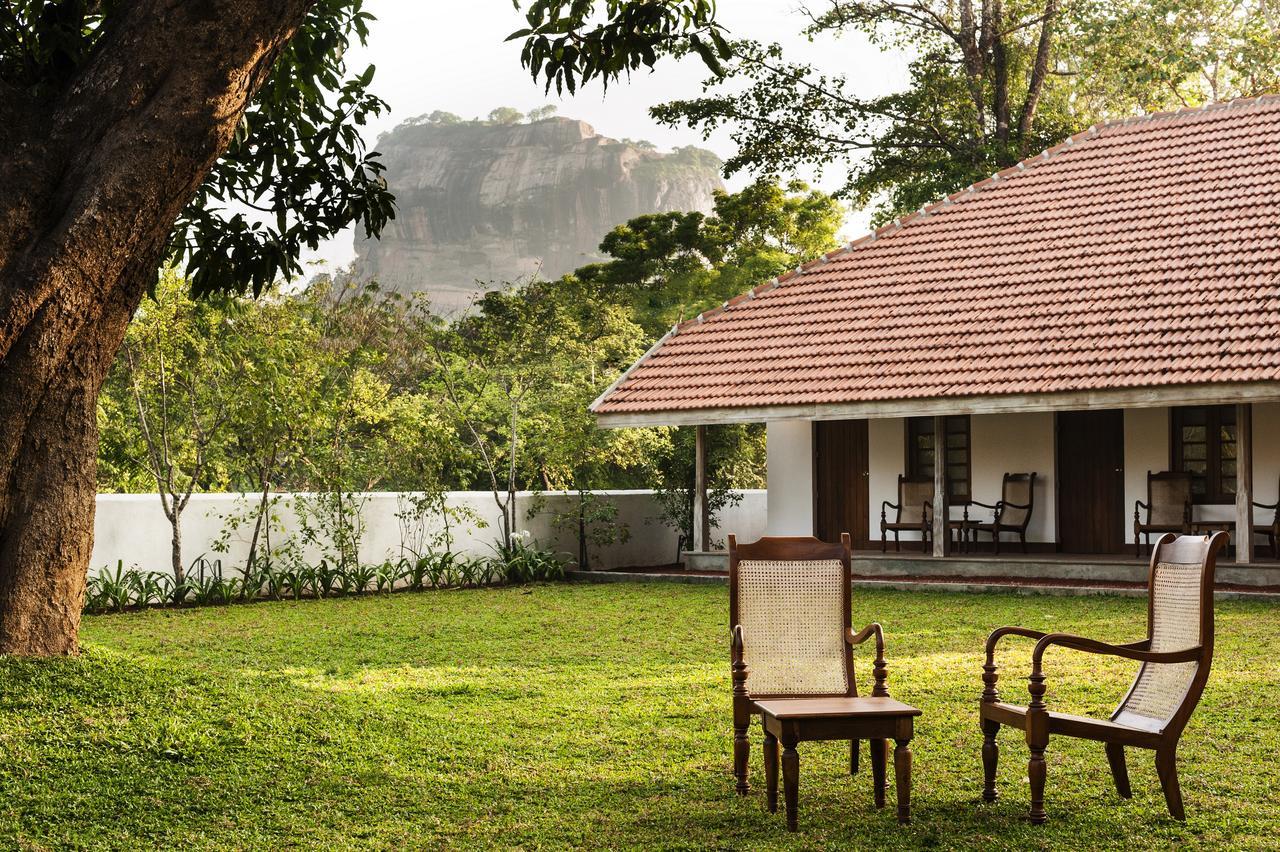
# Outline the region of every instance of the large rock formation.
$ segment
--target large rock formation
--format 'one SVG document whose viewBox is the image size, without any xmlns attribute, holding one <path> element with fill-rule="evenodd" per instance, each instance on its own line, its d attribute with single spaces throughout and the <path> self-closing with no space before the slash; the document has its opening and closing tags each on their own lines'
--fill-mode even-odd
<svg viewBox="0 0 1280 852">
<path fill-rule="evenodd" d="M 401 125 L 378 141 L 398 207 L 397 217 L 376 241 L 357 238 L 356 276 L 377 280 L 384 289 L 427 292 L 438 311 L 447 314 L 467 307 L 476 292 L 536 273 L 553 278 L 598 258 L 598 243 L 612 227 L 643 213 L 678 210 L 711 210 L 713 191 L 722 187 L 719 160 L 708 151 L 687 147 L 668 154 L 601 136 L 583 121 L 552 117 L 529 124 L 504 125 L 476 122 Z"/>
</svg>

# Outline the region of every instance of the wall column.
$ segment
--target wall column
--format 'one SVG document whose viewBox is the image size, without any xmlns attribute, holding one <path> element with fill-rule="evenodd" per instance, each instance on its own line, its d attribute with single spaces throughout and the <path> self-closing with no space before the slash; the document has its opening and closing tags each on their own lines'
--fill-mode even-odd
<svg viewBox="0 0 1280 852">
<path fill-rule="evenodd" d="M 811 536 L 815 533 L 814 499 L 814 464 L 813 423 L 809 421 L 778 421 L 767 423 L 767 535 Z"/>
<path fill-rule="evenodd" d="M 943 557 L 949 553 L 950 535 L 948 527 L 949 511 L 946 500 L 947 496 L 946 478 L 947 466 L 946 425 L 944 417 L 934 417 L 934 492 L 933 499 L 932 556 Z"/>
<path fill-rule="evenodd" d="M 1253 473 L 1252 432 L 1252 403 L 1236 404 L 1236 550 L 1235 559 L 1238 564 L 1247 564 L 1253 562 Z"/>
<path fill-rule="evenodd" d="M 695 427 L 695 478 L 693 500 L 693 551 L 702 552 L 708 549 L 710 540 L 709 527 L 709 513 L 707 499 L 706 456 L 706 426 L 699 425 Z"/>
</svg>

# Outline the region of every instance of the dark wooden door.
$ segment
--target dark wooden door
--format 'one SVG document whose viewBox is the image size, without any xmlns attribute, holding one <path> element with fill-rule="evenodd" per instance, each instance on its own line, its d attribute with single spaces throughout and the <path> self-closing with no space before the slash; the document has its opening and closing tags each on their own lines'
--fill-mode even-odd
<svg viewBox="0 0 1280 852">
<path fill-rule="evenodd" d="M 1119 553 L 1124 550 L 1125 515 L 1124 496 L 1124 446 L 1122 409 L 1081 412 L 1062 412 L 1057 415 L 1057 533 L 1060 550 L 1065 553 L 1096 554 Z"/>
<path fill-rule="evenodd" d="M 815 535 L 825 541 L 839 541 L 840 533 L 849 532 L 855 548 L 869 546 L 868 432 L 866 420 L 816 421 L 814 429 L 815 499 Z"/>
</svg>

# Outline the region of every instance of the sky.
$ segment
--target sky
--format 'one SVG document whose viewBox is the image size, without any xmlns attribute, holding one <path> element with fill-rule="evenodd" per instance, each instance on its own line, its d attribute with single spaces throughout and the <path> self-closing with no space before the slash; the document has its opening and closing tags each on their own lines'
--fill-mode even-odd
<svg viewBox="0 0 1280 852">
<path fill-rule="evenodd" d="M 367 0 L 365 8 L 378 19 L 371 24 L 369 44 L 348 55 L 352 71 L 373 63 L 376 67 L 373 90 L 390 104 L 390 110 L 369 126 L 366 136 L 369 143 L 406 119 L 440 109 L 468 118 L 483 117 L 497 106 L 511 106 L 524 111 L 547 104 L 557 105 L 559 115 L 586 121 L 607 137 L 646 139 L 665 149 L 692 143 L 708 148 L 724 158 L 734 153 L 732 143 L 723 132 L 703 141 L 699 131 L 685 127 L 673 129 L 657 124 L 648 116 L 648 107 L 672 99 L 698 96 L 706 70 L 697 58 L 660 61 L 655 72 L 643 71 L 603 92 L 596 83 L 579 90 L 576 96 L 545 94 L 519 63 L 520 44 L 503 40 L 525 22 L 510 0 L 449 0 L 440 3 L 417 0 Z M 847 74 L 859 95 L 878 95 L 904 86 L 907 61 L 902 54 L 886 53 L 856 35 L 810 42 L 800 32 L 805 22 L 796 0 L 719 0 L 718 18 L 734 36 L 781 42 L 788 52 L 826 71 Z M 305 258 L 313 271 L 350 262 L 354 258 L 353 235 L 349 230 Z M 868 214 L 852 210 L 845 231 L 850 237 L 867 230 Z M 841 184 L 841 173 L 833 172 L 824 179 L 798 175 L 828 190 Z M 733 190 L 745 183 L 746 176 L 736 176 L 728 185 Z"/>
</svg>

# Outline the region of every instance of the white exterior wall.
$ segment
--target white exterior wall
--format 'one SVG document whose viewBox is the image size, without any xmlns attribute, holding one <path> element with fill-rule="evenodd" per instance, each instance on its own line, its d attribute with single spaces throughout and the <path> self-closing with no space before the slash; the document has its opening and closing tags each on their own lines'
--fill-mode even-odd
<svg viewBox="0 0 1280 852">
<path fill-rule="evenodd" d="M 1055 415 L 1049 411 L 1025 414 L 1005 414 L 975 415 L 971 417 L 971 494 L 973 498 L 992 505 L 1000 499 L 1004 473 L 1036 473 L 1033 511 L 1027 534 L 1029 542 L 1056 542 L 1056 490 L 1054 429 Z M 992 511 L 974 506 L 970 508 L 970 517 L 990 522 Z M 953 510 L 953 516 L 958 516 L 958 510 Z"/>
<path fill-rule="evenodd" d="M 120 559 L 126 568 L 136 566 L 146 571 L 170 571 L 171 530 L 156 494 L 100 494 L 97 499 L 94 547 L 90 564 L 91 573 L 115 566 Z M 650 490 L 596 492 L 619 506 L 619 521 L 626 523 L 631 535 L 627 542 L 592 550 L 593 568 L 667 565 L 677 561 L 677 533 L 659 521 L 659 511 Z M 224 527 L 223 516 L 247 505 L 238 494 L 198 494 L 193 496 L 182 520 L 183 560 L 188 565 L 199 556 L 222 559 L 224 570 L 242 564 L 247 554 L 249 529 L 242 527 L 226 555 L 213 552 L 213 545 Z M 401 509 L 395 493 L 370 493 L 362 511 L 366 529 L 361 542 L 361 558 L 368 563 L 401 556 L 401 531 L 396 515 Z M 571 510 L 577 498 L 572 494 L 542 494 L 543 509 L 530 519 L 526 511 L 534 505 L 535 495 L 523 491 L 516 497 L 521 529 L 528 530 L 540 545 L 577 557 L 576 529 L 554 530 L 551 519 L 556 512 Z M 467 555 L 488 555 L 498 536 L 498 510 L 489 492 L 452 492 L 448 497 L 450 506 L 470 508 L 486 525 L 462 524 L 455 531 L 454 550 Z M 721 542 L 729 531 L 751 541 L 765 533 L 766 492 L 762 490 L 742 491 L 739 504 L 725 509 L 713 531 L 713 539 Z M 297 525 L 293 515 L 282 502 L 280 512 L 286 533 Z"/>
<path fill-rule="evenodd" d="M 1170 464 L 1170 438 L 1169 409 L 1165 407 L 1141 409 L 1129 409 L 1124 412 L 1125 501 L 1124 506 L 1125 516 L 1124 525 L 1126 542 L 1133 543 L 1134 539 L 1132 515 L 1135 501 L 1147 499 L 1147 471 L 1158 472 L 1169 470 Z M 1233 517 L 1233 507 L 1225 517 Z M 1196 507 L 1201 510 L 1212 507 Z M 1201 517 L 1211 517 L 1202 513 Z"/>
<path fill-rule="evenodd" d="M 767 535 L 812 535 L 814 531 L 813 426 L 809 421 L 781 421 L 767 423 L 766 447 L 767 459 Z"/>
<path fill-rule="evenodd" d="M 897 476 L 904 471 L 905 459 L 905 420 L 901 418 L 888 418 L 868 421 L 868 445 L 869 537 L 876 547 L 880 537 L 880 523 L 882 506 L 885 501 L 897 503 Z M 899 534 L 902 541 L 920 541 L 920 533 L 904 532 Z M 891 522 L 894 518 L 894 510 L 890 509 L 887 517 Z"/>
<path fill-rule="evenodd" d="M 1253 413 L 1254 501 L 1272 505 L 1280 499 L 1280 403 L 1255 404 Z M 1269 523 L 1273 516 L 1268 512 L 1255 509 L 1255 521 Z"/>
</svg>

